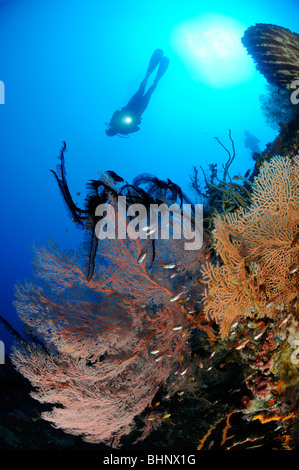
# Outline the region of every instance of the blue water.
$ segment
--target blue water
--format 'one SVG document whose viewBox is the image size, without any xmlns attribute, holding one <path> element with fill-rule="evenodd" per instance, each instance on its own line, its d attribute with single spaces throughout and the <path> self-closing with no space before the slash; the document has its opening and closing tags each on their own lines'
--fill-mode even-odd
<svg viewBox="0 0 299 470">
<path fill-rule="evenodd" d="M 55 169 L 62 141 L 66 140 L 68 147 L 66 166 L 70 188 L 73 194 L 82 193 L 75 200 L 79 202 L 84 198 L 86 181 L 98 178 L 98 171 L 113 170 L 129 181 L 140 172 L 152 173 L 163 179 L 167 177 L 177 183 L 193 198 L 188 181 L 194 165 L 202 165 L 206 170 L 209 163 L 225 163 L 227 155 L 213 137 L 218 137 L 225 145 L 229 145 L 228 129 L 232 130 L 237 155 L 231 169 L 231 175 L 244 172 L 253 166 L 250 151 L 244 146 L 244 131 L 248 131 L 259 139 L 261 149 L 277 135 L 268 125 L 260 109 L 259 95 L 264 92 L 266 81 L 252 66 L 252 71 L 243 81 L 233 80 L 233 85 L 217 86 L 201 78 L 184 58 L 184 44 L 180 44 L 175 32 L 181 24 L 191 22 L 205 14 L 221 14 L 246 28 L 258 22 L 273 23 L 298 32 L 298 9 L 297 0 L 262 1 L 258 0 L 215 2 L 194 1 L 154 0 L 150 2 L 131 0 L 100 1 L 96 0 L 1 0 L 0 5 L 0 78 L 5 86 L 5 104 L 0 106 L 1 206 L 1 315 L 8 319 L 16 328 L 20 327 L 12 304 L 14 284 L 31 275 L 31 243 L 53 237 L 63 248 L 75 248 L 84 235 L 74 227 L 69 218 L 50 169 Z M 106 137 L 104 122 L 110 119 L 115 109 L 125 105 L 137 88 L 145 73 L 150 57 L 155 48 L 162 48 L 170 60 L 169 68 L 159 84 L 144 115 L 140 131 L 127 139 Z M 8 349 L 12 341 L 0 324 L 0 337 Z M 241 67 L 234 72 L 235 78 L 242 75 Z"/>
</svg>

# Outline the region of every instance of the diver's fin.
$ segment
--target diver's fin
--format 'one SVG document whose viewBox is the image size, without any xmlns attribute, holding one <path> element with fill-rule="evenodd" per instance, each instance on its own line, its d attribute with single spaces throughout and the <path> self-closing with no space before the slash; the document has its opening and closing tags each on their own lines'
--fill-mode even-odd
<svg viewBox="0 0 299 470">
<path fill-rule="evenodd" d="M 157 84 L 162 77 L 166 71 L 168 67 L 169 63 L 169 58 L 165 56 L 163 56 L 160 62 L 156 78 L 155 79 L 154 84 L 157 85 Z"/>
<path fill-rule="evenodd" d="M 146 75 L 149 76 L 154 70 L 162 59 L 164 53 L 162 49 L 156 49 L 153 53 L 150 60 Z"/>
</svg>

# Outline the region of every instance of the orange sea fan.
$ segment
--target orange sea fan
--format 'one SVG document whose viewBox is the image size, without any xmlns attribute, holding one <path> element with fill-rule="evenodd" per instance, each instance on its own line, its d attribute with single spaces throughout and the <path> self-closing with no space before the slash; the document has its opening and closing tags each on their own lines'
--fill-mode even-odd
<svg viewBox="0 0 299 470">
<path fill-rule="evenodd" d="M 276 313 L 276 309 L 283 310 L 296 298 L 298 293 L 297 264 L 299 260 L 298 225 L 299 195 L 299 156 L 292 159 L 276 156 L 270 162 L 265 163 L 254 183 L 252 203 L 249 209 L 241 209 L 236 213 L 216 217 L 214 234 L 215 249 L 221 260 L 221 265 L 207 264 L 204 270 L 204 279 L 207 284 L 207 290 L 205 296 L 205 314 L 219 322 L 222 336 L 227 336 L 230 326 L 235 320 L 255 315 L 259 317 L 270 316 Z"/>
</svg>

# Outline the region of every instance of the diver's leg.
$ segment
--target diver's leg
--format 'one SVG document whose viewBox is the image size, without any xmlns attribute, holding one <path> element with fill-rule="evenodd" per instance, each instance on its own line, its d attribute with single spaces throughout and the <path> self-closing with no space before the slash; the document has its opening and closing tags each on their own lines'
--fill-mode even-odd
<svg viewBox="0 0 299 470">
<path fill-rule="evenodd" d="M 154 83 L 147 91 L 142 98 L 142 99 L 139 104 L 139 108 L 140 116 L 145 111 L 149 103 L 151 97 L 155 89 L 156 89 L 157 83 L 156 84 Z"/>
<path fill-rule="evenodd" d="M 156 49 L 152 55 L 149 63 L 147 71 L 145 77 L 142 81 L 138 90 L 128 103 L 127 106 L 135 103 L 136 101 L 140 102 L 139 101 L 142 97 L 142 95 L 144 95 L 147 84 L 147 82 L 151 74 L 158 65 L 159 64 L 164 53 L 162 49 Z"/>
<path fill-rule="evenodd" d="M 147 83 L 147 78 L 145 78 L 141 83 L 139 88 L 138 90 L 132 97 L 127 104 L 126 107 L 133 109 L 138 105 L 143 98 L 143 97 Z"/>
<path fill-rule="evenodd" d="M 128 105 L 140 100 L 145 91 L 148 79 L 151 74 L 158 65 L 160 62 L 162 58 L 164 53 L 162 49 L 156 49 L 153 53 L 151 57 L 145 77 L 142 81 L 138 90 L 135 94 L 131 99 L 127 105 L 128 107 Z"/>
<path fill-rule="evenodd" d="M 164 53 L 162 49 L 156 49 L 153 53 L 150 60 L 147 71 L 146 75 L 149 76 L 155 69 L 160 62 L 162 58 Z"/>
<path fill-rule="evenodd" d="M 152 55 L 147 71 L 145 78 L 142 81 L 138 90 L 129 101 L 126 106 L 129 108 L 138 108 L 139 112 L 143 113 L 148 104 L 152 94 L 158 83 L 158 82 L 164 74 L 167 68 L 170 60 L 166 57 L 162 57 L 164 53 L 162 49 L 156 49 Z M 149 89 L 145 94 L 145 91 L 150 74 L 154 71 L 159 63 L 159 68 L 153 85 Z"/>
<path fill-rule="evenodd" d="M 162 57 L 161 61 L 160 62 L 158 72 L 153 84 L 147 91 L 144 95 L 139 101 L 139 111 L 141 115 L 146 109 L 149 103 L 151 97 L 158 84 L 159 81 L 167 70 L 169 63 L 169 59 L 166 57 Z"/>
<path fill-rule="evenodd" d="M 154 84 L 157 85 L 159 81 L 165 73 L 168 67 L 169 63 L 169 58 L 164 56 L 161 60 L 159 66 L 158 71 L 156 77 L 154 81 Z"/>
</svg>

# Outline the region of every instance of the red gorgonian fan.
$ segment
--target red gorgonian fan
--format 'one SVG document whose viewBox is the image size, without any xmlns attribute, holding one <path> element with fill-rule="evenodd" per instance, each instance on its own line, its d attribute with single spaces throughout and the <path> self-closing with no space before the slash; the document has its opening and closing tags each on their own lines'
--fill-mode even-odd
<svg viewBox="0 0 299 470">
<path fill-rule="evenodd" d="M 170 300 L 174 294 L 169 273 L 158 266 L 150 276 L 145 264 L 137 262 L 141 247 L 141 240 L 106 240 L 101 242 L 101 252 L 96 259 L 96 268 L 93 278 L 88 282 L 85 277 L 83 263 L 80 254 L 70 251 L 62 253 L 54 242 L 34 247 L 35 257 L 33 261 L 35 278 L 17 286 L 15 304 L 19 315 L 24 324 L 40 340 L 29 344 L 18 342 L 14 347 L 11 357 L 16 368 L 29 379 L 35 390 L 31 395 L 41 402 L 54 403 L 52 411 L 43 413 L 43 418 L 69 433 L 82 436 L 88 442 L 103 442 L 116 446 L 121 436 L 129 433 L 134 423 L 134 417 L 142 412 L 151 402 L 160 386 L 165 385 L 168 395 L 178 391 L 188 374 L 188 365 L 189 348 L 187 342 L 190 332 L 190 316 L 184 306 Z"/>
</svg>

